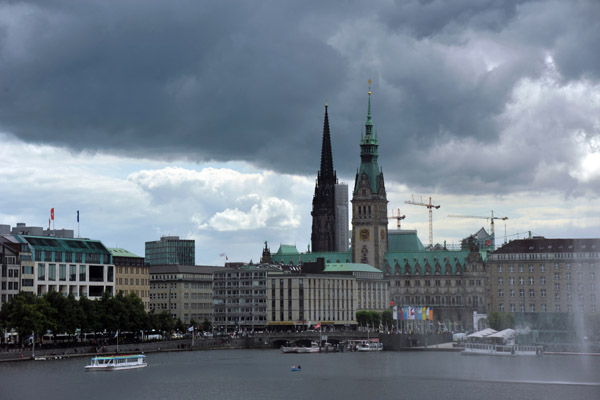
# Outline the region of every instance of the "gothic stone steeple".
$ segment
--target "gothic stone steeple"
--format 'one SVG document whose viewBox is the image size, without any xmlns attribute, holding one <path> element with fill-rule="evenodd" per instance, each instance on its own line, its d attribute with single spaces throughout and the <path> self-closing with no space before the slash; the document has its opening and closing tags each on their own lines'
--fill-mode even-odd
<svg viewBox="0 0 600 400">
<path fill-rule="evenodd" d="M 388 247 L 388 235 L 387 200 L 384 182 L 383 174 L 378 165 L 378 142 L 377 135 L 373 131 L 373 125 L 371 111 L 371 92 L 369 86 L 369 91 L 367 120 L 365 126 L 365 132 L 361 137 L 361 163 L 356 175 L 352 201 L 352 254 L 353 262 L 369 264 L 381 270 L 384 262 L 384 256 Z"/>
<path fill-rule="evenodd" d="M 313 252 L 328 252 L 335 251 L 335 208 L 334 187 L 337 182 L 336 172 L 333 167 L 332 151 L 328 115 L 328 107 L 326 103 L 325 112 L 322 145 L 320 171 L 319 169 L 313 200 L 313 207 L 311 215 L 313 216 L 311 240 Z"/>
</svg>

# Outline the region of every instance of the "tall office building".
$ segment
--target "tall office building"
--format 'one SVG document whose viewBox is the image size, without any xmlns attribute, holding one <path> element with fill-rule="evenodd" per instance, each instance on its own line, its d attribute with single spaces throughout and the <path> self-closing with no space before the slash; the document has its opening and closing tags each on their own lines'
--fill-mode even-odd
<svg viewBox="0 0 600 400">
<path fill-rule="evenodd" d="M 347 251 L 349 247 L 349 226 L 348 193 L 348 185 L 344 183 L 335 184 L 334 190 L 335 204 L 335 251 L 342 252 Z"/>
<path fill-rule="evenodd" d="M 183 240 L 176 236 L 164 236 L 158 241 L 145 242 L 145 262 L 149 265 L 171 265 L 175 264 L 184 265 L 195 265 L 195 240 Z"/>
<path fill-rule="evenodd" d="M 387 200 L 384 182 L 383 174 L 378 165 L 378 140 L 373 128 L 371 109 L 371 91 L 369 91 L 367 120 L 365 126 L 365 132 L 361 138 L 361 163 L 356 175 L 352 201 L 352 260 L 356 263 L 366 263 L 382 270 L 384 262 L 384 257 L 388 247 L 388 235 Z"/>
</svg>

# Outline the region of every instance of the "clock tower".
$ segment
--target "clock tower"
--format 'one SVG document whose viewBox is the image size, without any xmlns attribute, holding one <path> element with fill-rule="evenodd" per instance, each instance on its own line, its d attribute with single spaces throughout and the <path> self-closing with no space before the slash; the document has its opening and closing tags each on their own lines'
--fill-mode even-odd
<svg viewBox="0 0 600 400">
<path fill-rule="evenodd" d="M 384 262 L 384 256 L 388 248 L 388 235 L 387 200 L 382 169 L 378 165 L 378 142 L 377 135 L 373 131 L 373 125 L 371 113 L 371 92 L 369 86 L 368 111 L 365 132 L 361 136 L 361 163 L 356 175 L 352 199 L 352 262 L 369 264 L 381 270 Z"/>
</svg>

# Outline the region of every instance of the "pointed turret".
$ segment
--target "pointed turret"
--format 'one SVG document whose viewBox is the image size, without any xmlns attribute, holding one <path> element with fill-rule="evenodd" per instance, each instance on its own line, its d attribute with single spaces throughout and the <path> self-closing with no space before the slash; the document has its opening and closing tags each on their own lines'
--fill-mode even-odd
<svg viewBox="0 0 600 400">
<path fill-rule="evenodd" d="M 383 263 L 388 244 L 387 223 L 387 201 L 382 169 L 378 165 L 378 139 L 374 133 L 371 108 L 371 93 L 370 86 L 371 82 L 369 79 L 368 104 L 367 117 L 364 134 L 361 134 L 361 142 L 360 165 L 356 174 L 355 183 L 352 199 L 352 252 L 353 262 L 370 264 L 379 269 L 383 269 Z"/>
</svg>

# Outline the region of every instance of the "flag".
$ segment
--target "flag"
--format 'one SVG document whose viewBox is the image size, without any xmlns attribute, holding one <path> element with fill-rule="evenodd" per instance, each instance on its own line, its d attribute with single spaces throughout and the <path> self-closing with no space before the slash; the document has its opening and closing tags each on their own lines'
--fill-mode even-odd
<svg viewBox="0 0 600 400">
<path fill-rule="evenodd" d="M 429 313 L 429 318 L 432 322 L 433 320 L 433 310 L 434 309 L 430 308 Z"/>
<path fill-rule="evenodd" d="M 422 320 L 427 320 L 428 318 L 427 319 L 428 313 L 426 307 L 422 307 Z"/>
<path fill-rule="evenodd" d="M 119 331 L 117 330 L 114 337 L 117 338 L 119 334 Z"/>
<path fill-rule="evenodd" d="M 189 333 L 190 332 L 193 331 L 194 327 L 192 326 L 188 328 Z"/>
<path fill-rule="evenodd" d="M 50 214 L 51 216 L 51 220 L 54 220 L 54 208 L 51 208 L 51 214 Z"/>
<path fill-rule="evenodd" d="M 410 307 L 410 309 L 409 318 L 407 319 L 414 320 L 415 318 L 415 309 L 414 307 Z"/>
<path fill-rule="evenodd" d="M 491 245 L 491 240 L 488 240 L 486 243 L 486 245 Z"/>
<path fill-rule="evenodd" d="M 223 257 L 227 254 L 224 253 L 222 253 L 218 255 L 220 256 L 218 257 Z"/>
<path fill-rule="evenodd" d="M 315 325 L 314 329 L 317 330 L 315 329 L 320 329 L 321 325 L 320 321 L 319 323 Z"/>
<path fill-rule="evenodd" d="M 77 221 L 79 224 L 79 210 L 77 210 Z"/>
</svg>

